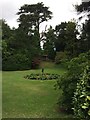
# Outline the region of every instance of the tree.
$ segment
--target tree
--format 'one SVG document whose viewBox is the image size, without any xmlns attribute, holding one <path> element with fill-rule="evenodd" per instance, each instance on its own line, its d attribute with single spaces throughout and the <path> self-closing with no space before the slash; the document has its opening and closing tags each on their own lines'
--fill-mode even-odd
<svg viewBox="0 0 90 120">
<path fill-rule="evenodd" d="M 23 37 L 19 38 L 21 37 L 18 38 L 22 41 L 23 41 L 25 47 L 26 45 L 26 48 L 28 52 L 31 57 L 32 64 L 34 63 L 33 60 L 35 61 L 40 55 L 41 53 L 41 49 L 40 42 L 41 42 L 39 30 L 40 28 L 40 24 L 44 22 L 45 21 L 47 21 L 52 18 L 52 13 L 53 12 L 49 11 L 49 8 L 45 6 L 44 5 L 42 2 L 40 3 L 28 5 L 27 4 L 22 6 L 19 10 L 20 11 L 16 14 L 19 15 L 19 19 L 18 20 L 19 24 L 19 28 L 17 29 L 21 32 L 17 32 L 22 35 L 18 35 Z"/>
<path fill-rule="evenodd" d="M 11 29 L 10 28 L 6 22 L 5 20 L 1 20 L 2 22 L 2 40 L 4 40 L 9 39 L 12 33 L 11 34 Z"/>
<path fill-rule="evenodd" d="M 66 31 L 66 27 L 67 23 L 65 22 L 60 22 L 62 23 L 58 25 L 57 24 L 55 28 L 56 36 L 55 43 L 56 51 L 60 52 L 58 51 L 64 51 L 65 49 L 66 42 L 65 39 Z"/>
<path fill-rule="evenodd" d="M 80 21 L 84 16 L 87 16 L 88 19 L 84 22 L 86 23 L 83 23 L 81 32 L 82 32 L 80 41 L 81 45 L 80 48 L 82 53 L 83 52 L 90 50 L 90 1 L 88 2 L 83 2 L 79 5 L 76 5 L 75 7 L 77 11 L 77 13 L 80 13 L 78 14 L 83 13 L 84 13 L 83 17 L 82 14 L 80 18 L 79 17 Z M 83 49 L 82 50 L 82 48 L 83 48 Z"/>
<path fill-rule="evenodd" d="M 55 39 L 54 28 L 53 30 L 51 25 L 50 27 L 47 32 L 46 31 L 44 38 L 45 36 L 44 41 L 44 46 L 43 44 L 44 54 L 48 55 L 48 58 L 52 60 L 56 59 L 55 58 L 56 53 L 54 41 L 55 41 Z"/>
<path fill-rule="evenodd" d="M 48 10 L 49 8 L 45 6 L 44 5 L 42 2 L 40 3 L 29 5 L 26 4 L 20 8 L 18 13 L 16 13 L 20 16 L 19 17 L 18 21 L 20 22 L 19 27 L 21 27 L 24 31 L 24 32 L 27 36 L 31 36 L 32 34 L 34 35 L 36 34 L 39 48 L 40 46 L 40 41 L 39 28 L 41 23 L 45 21 L 47 21 L 52 18 L 52 12 Z"/>
<path fill-rule="evenodd" d="M 90 50 L 90 18 L 88 21 L 87 19 L 85 23 L 83 23 L 81 33 L 82 31 L 80 38 L 80 48 L 79 46 L 80 52 L 85 52 L 89 50 Z"/>
<path fill-rule="evenodd" d="M 66 41 L 66 45 L 65 50 L 68 51 L 71 57 L 74 57 L 78 55 L 78 47 L 79 39 L 78 41 L 77 36 L 79 33 L 76 27 L 78 25 L 73 21 L 71 21 L 67 23 L 66 30 L 66 36 L 65 37 Z"/>
<path fill-rule="evenodd" d="M 55 43 L 56 51 L 60 52 L 61 50 L 62 52 L 66 51 L 70 54 L 68 55 L 72 57 L 77 56 L 78 52 L 78 44 L 79 42 L 77 38 L 78 32 L 78 30 L 76 28 L 76 23 L 73 21 L 68 21 L 70 22 L 65 23 L 67 22 L 63 22 L 59 25 L 57 25 L 55 29 L 56 33 L 56 39 Z"/>
<path fill-rule="evenodd" d="M 0 70 L 2 70 L 2 20 L 0 18 Z"/>
<path fill-rule="evenodd" d="M 21 38 L 21 36 L 17 36 L 22 34 L 19 34 L 23 32 L 18 31 L 18 28 L 17 30 L 15 29 L 12 30 L 5 22 L 6 21 L 3 21 L 2 28 L 3 33 L 2 40 L 2 69 L 5 70 L 15 70 L 30 69 L 31 67 L 31 57 L 27 51 L 29 51 L 25 48 L 27 47 L 23 45 L 26 44 L 22 42 L 24 41 L 21 41 L 22 36 Z M 23 34 L 21 35 L 23 36 Z"/>
<path fill-rule="evenodd" d="M 81 15 L 82 16 L 78 19 L 84 18 L 83 17 L 86 15 L 88 16 L 86 17 L 90 17 L 90 13 L 89 13 L 90 9 L 90 1 L 86 2 L 83 2 L 79 5 L 75 5 L 75 8 L 79 14 L 83 12 L 84 13 L 85 11 L 85 14 L 83 16 Z M 86 13 L 87 13 L 89 14 L 87 14 Z"/>
</svg>

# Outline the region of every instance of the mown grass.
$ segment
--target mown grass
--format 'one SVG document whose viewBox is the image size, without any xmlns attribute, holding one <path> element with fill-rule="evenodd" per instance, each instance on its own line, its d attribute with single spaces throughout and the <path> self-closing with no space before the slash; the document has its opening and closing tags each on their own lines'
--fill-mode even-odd
<svg viewBox="0 0 90 120">
<path fill-rule="evenodd" d="M 4 72 L 2 74 L 3 78 L 2 81 L 3 85 L 3 89 L 2 98 L 3 96 L 2 105 L 3 103 L 2 110 L 3 115 L 2 113 L 3 118 L 56 118 L 65 117 L 69 117 L 71 116 L 64 113 L 60 113 L 60 111 L 58 111 L 58 108 L 57 101 L 62 91 L 60 90 L 56 90 L 55 91 L 54 86 L 56 82 L 55 80 L 40 80 L 36 81 L 32 80 L 28 80 L 24 79 L 24 76 L 31 73 L 40 73 L 41 71 L 41 69 L 37 69 L 37 70 L 18 71 Z M 45 68 L 45 72 L 61 74 L 62 74 L 66 71 L 63 69 L 59 69 L 61 68 L 55 67 L 54 65 L 51 67 Z M 49 62 L 48 65 L 49 67 Z"/>
</svg>

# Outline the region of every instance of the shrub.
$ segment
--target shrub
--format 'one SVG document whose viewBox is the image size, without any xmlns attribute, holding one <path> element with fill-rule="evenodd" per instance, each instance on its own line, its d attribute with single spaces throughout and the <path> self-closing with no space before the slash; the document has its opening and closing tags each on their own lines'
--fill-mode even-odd
<svg viewBox="0 0 90 120">
<path fill-rule="evenodd" d="M 84 71 L 81 75 L 80 79 L 78 80 L 76 90 L 74 94 L 73 101 L 74 109 L 73 107 L 74 113 L 77 117 L 87 120 L 89 120 L 90 118 L 90 66 L 87 65 Z"/>
<path fill-rule="evenodd" d="M 31 62 L 30 58 L 27 58 L 29 57 L 25 54 L 21 53 L 20 54 L 18 53 L 16 54 L 15 54 L 8 56 L 8 58 L 2 62 L 3 64 L 2 65 L 2 69 L 5 70 L 19 70 L 30 69 L 31 67 Z"/>
<path fill-rule="evenodd" d="M 67 53 L 65 52 L 58 52 L 56 53 L 55 62 L 57 64 L 59 64 L 65 61 L 67 61 Z"/>
<path fill-rule="evenodd" d="M 66 73 L 60 77 L 60 78 L 57 83 L 57 87 L 62 89 L 62 99 L 61 96 L 58 102 L 60 106 L 61 106 L 61 105 L 69 111 L 73 112 L 72 109 L 73 108 L 72 99 L 74 95 L 75 89 L 76 91 L 77 82 L 80 78 L 81 73 L 83 72 L 85 67 L 86 67 L 86 65 L 90 59 L 90 51 L 87 53 L 83 53 L 78 56 L 78 57 L 71 59 L 71 60 L 68 64 L 68 68 L 66 69 L 68 69 L 67 73 Z"/>
</svg>

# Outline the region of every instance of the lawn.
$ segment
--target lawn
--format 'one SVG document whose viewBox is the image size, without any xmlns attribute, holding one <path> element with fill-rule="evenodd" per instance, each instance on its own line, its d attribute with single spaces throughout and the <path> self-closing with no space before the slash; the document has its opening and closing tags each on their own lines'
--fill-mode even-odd
<svg viewBox="0 0 90 120">
<path fill-rule="evenodd" d="M 28 80 L 23 77 L 26 75 L 32 73 L 40 73 L 41 71 L 41 69 L 37 69 L 38 70 L 15 71 L 5 72 L 2 73 L 3 80 L 2 78 L 3 89 L 2 98 L 3 96 L 2 104 L 3 104 L 2 108 L 3 118 L 56 118 L 65 117 L 67 118 L 71 116 L 69 115 L 68 115 L 59 111 L 58 108 L 57 101 L 61 93 L 61 90 L 55 90 L 54 87 L 56 80 L 37 80 L 39 81 L 32 80 Z M 59 67 L 56 67 L 52 64 L 48 65 L 50 64 L 46 63 L 46 67 L 44 63 L 45 71 L 45 72 L 52 73 L 63 74 L 65 71 L 66 70 Z"/>
</svg>

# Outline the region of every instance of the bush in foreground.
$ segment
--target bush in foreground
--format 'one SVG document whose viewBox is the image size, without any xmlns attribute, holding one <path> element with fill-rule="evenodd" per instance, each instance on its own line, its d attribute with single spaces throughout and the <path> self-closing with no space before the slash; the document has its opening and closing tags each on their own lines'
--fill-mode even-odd
<svg viewBox="0 0 90 120">
<path fill-rule="evenodd" d="M 81 75 L 79 81 L 78 79 L 76 90 L 74 94 L 73 101 L 74 108 L 73 108 L 75 116 L 76 116 L 83 119 L 88 120 L 90 119 L 90 66 L 87 65 L 84 71 Z"/>
<path fill-rule="evenodd" d="M 60 106 L 61 108 L 61 106 L 65 108 L 66 109 L 68 110 L 66 111 L 71 111 L 73 113 L 72 107 L 73 109 L 73 103 L 72 103 L 75 90 L 76 92 L 77 84 L 78 80 L 80 80 L 80 76 L 83 72 L 85 68 L 88 61 L 90 61 L 90 50 L 89 52 L 80 54 L 78 57 L 71 59 L 71 60 L 68 65 L 68 66 L 67 70 L 68 69 L 67 73 L 66 73 L 60 77 L 60 78 L 57 83 L 57 87 L 61 88 L 62 90 L 62 98 L 61 96 L 58 102 Z"/>
</svg>

